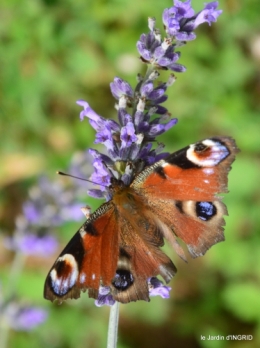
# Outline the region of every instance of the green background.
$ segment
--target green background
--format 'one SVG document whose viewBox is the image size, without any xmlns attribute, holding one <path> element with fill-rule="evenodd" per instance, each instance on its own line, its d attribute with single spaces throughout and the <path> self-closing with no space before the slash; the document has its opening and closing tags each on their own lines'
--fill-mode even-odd
<svg viewBox="0 0 260 348">
<path fill-rule="evenodd" d="M 118 348 L 136 347 L 217 347 L 255 348 L 260 346 L 260 213 L 259 209 L 260 193 L 259 181 L 260 147 L 260 6 L 259 0 L 222 0 L 219 6 L 225 11 L 210 28 L 206 23 L 197 30 L 197 39 L 181 49 L 182 55 L 179 61 L 187 67 L 187 72 L 178 76 L 177 81 L 167 92 L 169 98 L 166 104 L 173 116 L 179 119 L 179 124 L 158 140 L 165 142 L 167 151 L 172 152 L 190 143 L 214 135 L 229 135 L 235 138 L 241 150 L 229 176 L 229 193 L 224 199 L 229 211 L 225 233 L 226 241 L 215 246 L 202 258 L 190 259 L 186 265 L 168 250 L 179 270 L 172 283 L 171 299 L 153 298 L 150 303 L 133 303 L 121 306 Z M 12 234 L 15 216 L 20 212 L 30 186 L 37 182 L 37 175 L 46 174 L 57 180 L 54 173 L 58 169 L 65 171 L 73 154 L 93 145 L 94 133 L 86 121 L 81 123 L 78 116 L 80 109 L 74 102 L 79 99 L 87 100 L 95 111 L 104 117 L 115 118 L 114 100 L 110 93 L 109 84 L 116 75 L 124 78 L 134 86 L 137 73 L 144 70 L 135 47 L 141 33 L 147 32 L 147 16 L 157 17 L 157 27 L 162 29 L 161 14 L 164 8 L 172 6 L 171 0 L 123 0 L 104 1 L 99 0 L 27 1 L 2 0 L 0 6 L 0 123 L 1 158 L 0 173 L 1 196 L 0 277 L 4 294 L 13 255 L 2 246 L 3 235 Z M 78 301 L 69 301 L 59 306 L 42 299 L 43 282 L 55 256 L 48 259 L 29 257 L 17 282 L 17 294 L 23 302 L 41 306 L 49 310 L 49 318 L 45 323 L 29 333 L 10 331 L 8 347 L 97 348 L 105 346 L 109 311 L 107 307 L 97 308 L 85 294 Z M 253 341 L 201 340 L 201 335 L 253 335 Z M 61 248 L 79 227 L 79 223 L 74 223 L 57 230 Z M 204 1 L 194 1 L 197 12 L 203 7 Z M 161 79 L 166 79 L 169 72 L 161 74 Z M 99 201 L 91 206 L 98 207 Z"/>
</svg>

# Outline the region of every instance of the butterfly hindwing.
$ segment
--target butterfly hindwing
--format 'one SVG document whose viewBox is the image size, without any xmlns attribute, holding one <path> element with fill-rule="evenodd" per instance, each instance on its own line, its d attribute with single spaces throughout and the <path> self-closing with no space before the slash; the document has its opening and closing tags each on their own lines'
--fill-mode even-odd
<svg viewBox="0 0 260 348">
<path fill-rule="evenodd" d="M 218 193 L 227 192 L 227 176 L 238 150 L 233 139 L 226 137 L 207 139 L 189 146 L 170 155 L 165 159 L 148 168 L 141 173 L 132 184 L 133 188 L 143 197 L 144 201 L 157 216 L 160 222 L 166 226 L 171 228 L 177 236 L 181 238 L 187 245 L 192 256 L 194 257 L 202 255 L 214 244 L 224 239 L 223 228 L 225 223 L 223 217 L 227 212 L 225 205 L 221 202 L 221 198 L 217 196 Z M 169 233 L 163 235 L 169 240 Z"/>
<path fill-rule="evenodd" d="M 157 275 L 161 275 L 167 283 L 176 274 L 176 269 L 169 257 L 162 252 L 160 247 L 164 245 L 163 235 L 156 224 L 152 215 L 142 204 L 139 197 L 134 191 L 129 188 L 125 188 L 123 194 L 115 195 L 114 199 L 115 207 L 115 214 L 117 217 L 117 221 L 119 228 L 119 256 L 115 278 L 113 279 L 111 288 L 114 299 L 124 303 L 132 301 L 143 300 L 149 301 L 149 292 L 147 279 Z"/>
</svg>

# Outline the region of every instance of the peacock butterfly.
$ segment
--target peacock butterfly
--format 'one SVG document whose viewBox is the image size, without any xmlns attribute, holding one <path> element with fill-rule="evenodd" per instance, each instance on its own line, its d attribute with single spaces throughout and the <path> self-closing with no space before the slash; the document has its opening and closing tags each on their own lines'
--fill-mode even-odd
<svg viewBox="0 0 260 348">
<path fill-rule="evenodd" d="M 80 298 L 80 292 L 88 290 L 89 297 L 97 298 L 100 286 L 109 287 L 114 300 L 124 303 L 132 301 L 143 300 L 149 301 L 148 279 L 159 275 L 168 283 L 175 274 L 176 269 L 170 258 L 160 249 L 164 244 L 164 237 L 182 259 L 186 260 L 184 252 L 178 242 L 177 237 L 184 241 L 192 257 L 201 256 L 214 244 L 224 240 L 223 227 L 225 223 L 222 215 L 227 215 L 226 207 L 217 194 L 227 192 L 227 176 L 238 149 L 234 140 L 229 137 L 216 137 L 197 142 L 182 149 L 146 168 L 140 173 L 136 175 L 131 184 L 127 186 L 121 181 L 113 178 L 109 189 L 113 198 L 99 207 L 87 220 L 70 241 L 58 258 L 51 269 L 45 282 L 44 297 L 52 301 L 56 299 L 60 302 L 68 298 Z"/>
</svg>

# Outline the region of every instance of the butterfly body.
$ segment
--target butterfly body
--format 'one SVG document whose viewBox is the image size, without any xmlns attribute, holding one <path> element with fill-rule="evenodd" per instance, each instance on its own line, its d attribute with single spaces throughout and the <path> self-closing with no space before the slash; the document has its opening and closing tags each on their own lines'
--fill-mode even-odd
<svg viewBox="0 0 260 348">
<path fill-rule="evenodd" d="M 47 276 L 44 294 L 45 298 L 52 300 L 57 299 L 61 301 L 68 298 L 78 298 L 81 291 L 88 290 L 89 296 L 97 298 L 100 286 L 109 287 L 114 300 L 125 303 L 138 300 L 149 300 L 149 292 L 147 280 L 152 277 L 159 275 L 167 282 L 175 275 L 176 269 L 169 257 L 160 249 L 164 244 L 165 238 L 183 260 L 187 260 L 184 251 L 178 242 L 177 237 L 185 242 L 192 257 L 203 255 L 212 245 L 224 239 L 223 228 L 225 223 L 223 217 L 228 212 L 217 193 L 227 192 L 227 175 L 238 151 L 233 139 L 226 137 L 220 137 L 203 140 L 176 152 L 146 168 L 136 176 L 130 185 L 126 185 L 120 180 L 112 179 L 110 188 L 112 199 L 105 203 L 90 216 L 62 252 Z"/>
</svg>

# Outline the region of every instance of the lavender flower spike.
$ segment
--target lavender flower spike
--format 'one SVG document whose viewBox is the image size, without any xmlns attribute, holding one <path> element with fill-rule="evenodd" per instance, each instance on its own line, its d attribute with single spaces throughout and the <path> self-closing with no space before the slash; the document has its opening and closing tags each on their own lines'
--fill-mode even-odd
<svg viewBox="0 0 260 348">
<path fill-rule="evenodd" d="M 179 63 L 180 53 L 176 49 L 188 41 L 196 38 L 194 31 L 199 25 L 205 22 L 209 24 L 215 21 L 222 11 L 217 9 L 218 2 L 207 3 L 202 11 L 196 13 L 191 5 L 191 0 L 184 1 L 174 0 L 172 7 L 165 9 L 162 16 L 165 32 L 165 37 L 155 26 L 156 22 L 155 18 L 148 18 L 148 25 L 149 30 L 147 34 L 142 34 L 136 45 L 141 61 L 147 65 L 147 71 L 144 76 L 138 75 L 137 84 L 133 88 L 130 84 L 119 77 L 115 77 L 110 84 L 111 92 L 116 101 L 117 121 L 113 121 L 100 116 L 92 110 L 88 103 L 81 100 L 76 103 L 84 108 L 80 113 L 80 119 L 87 117 L 91 126 L 96 130 L 96 137 L 95 142 L 105 145 L 106 155 L 92 149 L 90 153 L 93 157 L 94 172 L 91 176 L 92 181 L 100 187 L 89 190 L 89 195 L 99 198 L 103 196 L 107 201 L 113 198 L 113 183 L 119 180 L 122 187 L 130 185 L 136 176 L 148 166 L 165 157 L 169 154 L 162 152 L 164 145 L 158 143 L 157 136 L 163 134 L 177 123 L 177 119 L 162 105 L 167 99 L 166 91 L 176 79 L 173 73 L 167 82 L 156 82 L 160 75 L 160 70 L 171 70 L 177 72 L 183 72 L 187 69 Z M 169 298 L 170 287 L 166 286 L 155 277 L 147 279 L 150 296 L 159 295 L 164 298 Z M 114 301 L 110 287 L 104 287 L 100 286 L 98 298 L 95 305 L 112 305 Z"/>
</svg>

